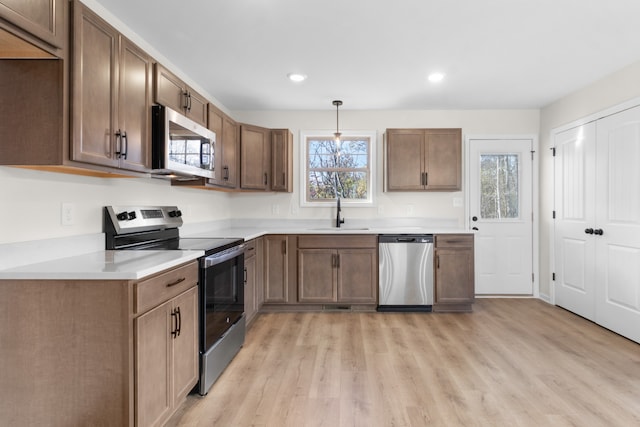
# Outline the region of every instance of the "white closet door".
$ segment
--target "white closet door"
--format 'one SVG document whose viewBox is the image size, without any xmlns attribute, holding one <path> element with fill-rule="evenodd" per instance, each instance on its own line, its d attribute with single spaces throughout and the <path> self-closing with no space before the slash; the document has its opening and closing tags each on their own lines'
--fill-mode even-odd
<svg viewBox="0 0 640 427">
<path fill-rule="evenodd" d="M 592 232 L 595 222 L 594 202 L 595 198 L 595 165 L 596 137 L 595 122 L 556 134 L 553 142 L 556 148 L 555 163 L 555 209 L 556 213 L 555 226 L 555 304 L 595 322 L 595 240 Z"/>
<path fill-rule="evenodd" d="M 596 322 L 635 341 L 640 342 L 640 135 L 640 106 L 607 117 L 597 122 L 597 180 L 595 208 L 596 212 L 595 230 L 602 230 L 602 235 L 595 234 L 597 267 L 596 280 Z"/>
</svg>

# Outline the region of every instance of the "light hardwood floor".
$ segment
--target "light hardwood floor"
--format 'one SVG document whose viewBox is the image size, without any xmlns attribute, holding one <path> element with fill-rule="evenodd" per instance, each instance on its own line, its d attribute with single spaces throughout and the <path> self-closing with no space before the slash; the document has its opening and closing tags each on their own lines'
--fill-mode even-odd
<svg viewBox="0 0 640 427">
<path fill-rule="evenodd" d="M 175 426 L 492 426 L 640 426 L 640 346 L 569 312 L 534 299 L 477 299 L 473 314 L 399 313 L 273 313 L 260 315 L 248 332 L 244 347 L 205 397 L 191 395 L 167 425 Z"/>
</svg>

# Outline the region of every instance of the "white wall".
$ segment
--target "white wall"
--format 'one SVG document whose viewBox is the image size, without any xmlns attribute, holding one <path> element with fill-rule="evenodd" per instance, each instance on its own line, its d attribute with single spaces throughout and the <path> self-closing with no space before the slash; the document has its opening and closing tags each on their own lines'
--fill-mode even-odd
<svg viewBox="0 0 640 427">
<path fill-rule="evenodd" d="M 464 192 L 425 193 L 421 192 L 383 192 L 383 135 L 386 128 L 462 128 L 463 134 L 486 135 L 513 134 L 538 134 L 539 124 L 539 110 L 437 110 L 407 111 L 353 111 L 346 108 L 340 110 L 340 130 L 373 130 L 377 132 L 377 162 L 375 204 L 372 208 L 348 207 L 342 209 L 345 219 L 371 218 L 422 217 L 432 219 L 454 219 L 460 227 L 464 225 L 464 207 L 453 207 L 453 198 L 465 198 Z M 267 194 L 257 195 L 250 193 L 236 194 L 231 197 L 232 212 L 235 216 L 243 218 L 261 218 L 278 217 L 301 219 L 331 220 L 335 215 L 335 208 L 318 208 L 300 207 L 300 155 L 299 136 L 301 130 L 322 130 L 335 131 L 336 114 L 329 99 L 326 111 L 235 111 L 232 116 L 238 121 L 271 128 L 289 128 L 294 134 L 294 192 L 290 194 Z"/>
<path fill-rule="evenodd" d="M 540 164 L 540 293 L 543 298 L 550 298 L 552 266 L 552 240 L 553 225 L 552 212 L 554 208 L 553 201 L 553 158 L 550 150 L 552 143 L 550 136 L 553 129 L 570 123 L 640 96 L 640 62 L 636 62 L 584 88 L 566 96 L 547 106 L 541 110 L 540 123 L 540 145 L 542 154 Z"/>
<path fill-rule="evenodd" d="M 98 233 L 103 232 L 102 219 L 102 208 L 107 205 L 130 205 L 134 204 L 153 205 L 177 205 L 184 213 L 185 224 L 221 219 L 226 219 L 230 217 L 228 193 L 173 187 L 167 181 L 149 178 L 99 178 L 6 167 L 0 167 L 0 207 L 0 243 L 10 243 Z M 61 225 L 61 206 L 63 202 L 72 204 L 75 208 L 74 225 Z"/>
</svg>

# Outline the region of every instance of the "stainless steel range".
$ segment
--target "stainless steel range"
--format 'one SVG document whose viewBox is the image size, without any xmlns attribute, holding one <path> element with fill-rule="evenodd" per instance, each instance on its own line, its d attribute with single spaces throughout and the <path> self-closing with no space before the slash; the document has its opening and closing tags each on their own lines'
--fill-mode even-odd
<svg viewBox="0 0 640 427">
<path fill-rule="evenodd" d="M 178 228 L 183 224 L 181 211 L 175 206 L 106 206 L 104 210 L 104 228 L 107 250 L 202 250 L 206 254 L 199 259 L 199 324 L 200 380 L 196 390 L 204 396 L 242 346 L 244 342 L 245 332 L 244 301 L 244 240 L 236 238 L 180 238 Z"/>
</svg>

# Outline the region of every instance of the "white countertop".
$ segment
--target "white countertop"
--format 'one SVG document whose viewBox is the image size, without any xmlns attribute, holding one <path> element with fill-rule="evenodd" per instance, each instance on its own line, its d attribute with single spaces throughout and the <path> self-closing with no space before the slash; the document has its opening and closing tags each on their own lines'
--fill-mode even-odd
<svg viewBox="0 0 640 427">
<path fill-rule="evenodd" d="M 198 258 L 204 255 L 204 251 L 195 250 L 191 251 L 172 250 L 146 251 L 107 250 L 95 252 L 7 269 L 0 271 L 0 280 L 137 280 Z"/>
</svg>

